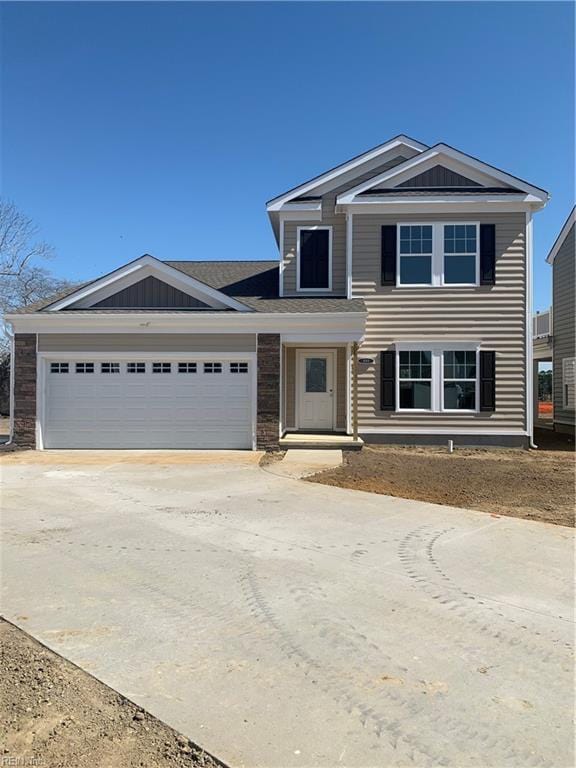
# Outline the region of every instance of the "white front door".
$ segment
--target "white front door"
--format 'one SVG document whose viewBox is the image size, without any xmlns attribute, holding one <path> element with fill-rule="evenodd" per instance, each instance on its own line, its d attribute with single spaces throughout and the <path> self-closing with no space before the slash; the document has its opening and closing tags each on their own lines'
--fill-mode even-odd
<svg viewBox="0 0 576 768">
<path fill-rule="evenodd" d="M 305 430 L 330 430 L 334 428 L 334 365 L 335 355 L 334 351 L 309 350 L 300 350 L 299 355 L 298 410 L 298 428 Z"/>
</svg>

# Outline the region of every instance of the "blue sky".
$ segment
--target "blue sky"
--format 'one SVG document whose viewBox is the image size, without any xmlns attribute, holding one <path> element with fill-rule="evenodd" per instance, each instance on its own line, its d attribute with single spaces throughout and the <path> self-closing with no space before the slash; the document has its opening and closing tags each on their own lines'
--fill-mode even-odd
<svg viewBox="0 0 576 768">
<path fill-rule="evenodd" d="M 430 144 L 443 141 L 551 191 L 552 201 L 535 219 L 535 308 L 549 305 L 550 271 L 543 259 L 574 202 L 574 4 L 553 2 L 375 3 L 41 3 L 4 3 L 2 7 L 3 62 L 2 191 L 41 226 L 43 236 L 57 248 L 53 271 L 72 280 L 93 277 L 147 252 L 163 259 L 260 259 L 278 256 L 264 206 L 267 199 L 401 132 Z"/>
</svg>

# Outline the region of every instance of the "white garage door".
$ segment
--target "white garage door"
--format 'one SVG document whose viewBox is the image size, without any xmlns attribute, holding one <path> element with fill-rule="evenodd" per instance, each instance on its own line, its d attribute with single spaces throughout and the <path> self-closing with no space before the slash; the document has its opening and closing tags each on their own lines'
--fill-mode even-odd
<svg viewBox="0 0 576 768">
<path fill-rule="evenodd" d="M 43 440 L 45 448 L 109 448 L 142 449 L 146 448 L 235 449 L 252 448 L 252 360 L 222 360 L 216 356 L 212 359 L 183 358 L 179 360 L 144 360 L 136 358 L 101 360 L 47 360 L 45 373 L 46 393 L 43 421 Z"/>
</svg>

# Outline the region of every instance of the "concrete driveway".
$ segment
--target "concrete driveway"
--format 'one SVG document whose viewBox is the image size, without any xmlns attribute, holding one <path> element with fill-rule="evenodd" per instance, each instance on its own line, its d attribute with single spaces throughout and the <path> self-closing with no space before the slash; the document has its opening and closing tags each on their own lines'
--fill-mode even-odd
<svg viewBox="0 0 576 768">
<path fill-rule="evenodd" d="M 277 477 L 258 467 L 255 454 L 137 454 L 45 452 L 5 456 L 2 460 L 2 566 L 3 610 L 5 616 L 233 766 L 324 768 L 355 766 L 561 767 L 572 765 L 572 593 L 573 565 L 572 532 L 565 528 L 367 494 Z"/>
</svg>

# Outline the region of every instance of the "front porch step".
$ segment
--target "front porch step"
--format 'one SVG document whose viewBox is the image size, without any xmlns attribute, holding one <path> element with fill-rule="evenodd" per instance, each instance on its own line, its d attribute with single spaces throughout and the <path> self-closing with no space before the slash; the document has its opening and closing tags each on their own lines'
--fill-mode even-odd
<svg viewBox="0 0 576 768">
<path fill-rule="evenodd" d="M 279 441 L 280 448 L 285 449 L 309 449 L 318 448 L 322 449 L 353 450 L 360 450 L 365 443 L 359 438 L 355 441 L 352 436 L 346 435 L 319 433 L 287 433 Z"/>
</svg>

